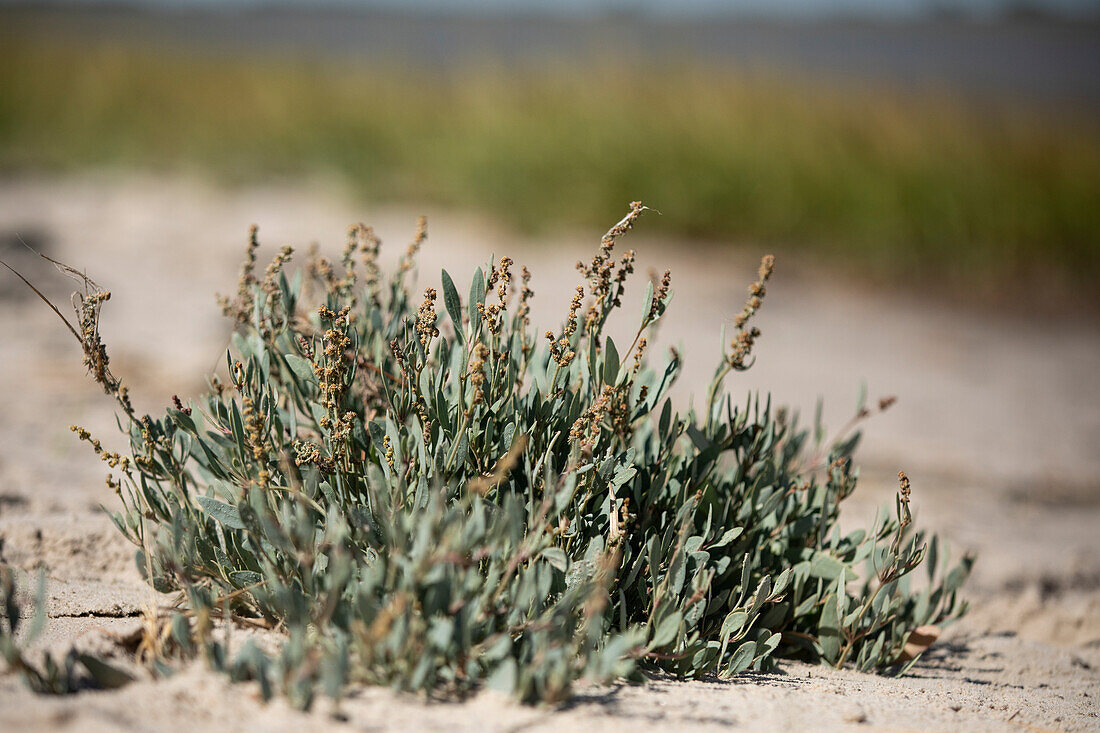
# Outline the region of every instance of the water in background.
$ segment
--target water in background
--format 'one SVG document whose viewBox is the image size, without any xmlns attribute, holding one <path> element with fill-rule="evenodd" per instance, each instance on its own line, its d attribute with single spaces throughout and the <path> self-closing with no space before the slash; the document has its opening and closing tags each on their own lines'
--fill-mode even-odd
<svg viewBox="0 0 1100 733">
<path fill-rule="evenodd" d="M 764 13 L 759 2 L 740 3 L 746 14 L 701 14 L 716 7 L 708 0 L 675 4 L 685 12 L 654 12 L 658 6 L 598 2 L 532 3 L 519 10 L 515 4 L 476 0 L 453 2 L 419 0 L 399 10 L 382 3 L 263 3 L 246 1 L 190 4 L 149 0 L 128 6 L 91 1 L 65 6 L 0 6 L 0 11 L 21 22 L 8 25 L 22 32 L 71 33 L 108 40 L 177 44 L 223 51 L 253 50 L 400 63 L 441 69 L 469 59 L 515 64 L 544 65 L 580 57 L 634 59 L 653 64 L 711 64 L 721 68 L 872 81 L 914 87 L 949 88 L 970 94 L 1023 97 L 1032 101 L 1100 105 L 1100 21 L 1067 15 L 1001 14 L 980 21 L 958 13 L 1008 5 L 997 0 L 930 4 L 905 0 L 877 3 L 830 0 L 787 0 Z M 1043 4 L 1050 10 L 1085 11 L 1094 4 L 1069 0 Z M 912 10 L 932 7 L 939 12 L 918 14 Z"/>
</svg>

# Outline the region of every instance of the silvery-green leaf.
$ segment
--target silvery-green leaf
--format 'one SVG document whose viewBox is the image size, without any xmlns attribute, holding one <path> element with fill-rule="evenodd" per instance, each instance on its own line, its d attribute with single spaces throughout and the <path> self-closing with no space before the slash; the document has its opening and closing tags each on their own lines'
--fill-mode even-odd
<svg viewBox="0 0 1100 733">
<path fill-rule="evenodd" d="M 456 338 L 459 343 L 464 342 L 460 299 L 452 279 L 447 271 L 444 268 L 441 272 L 441 282 L 445 307 L 453 324 Z"/>
<path fill-rule="evenodd" d="M 826 597 L 824 601 L 818 626 L 818 641 L 823 657 L 831 663 L 836 661 L 840 653 L 841 638 L 840 627 L 840 610 L 837 596 L 833 594 Z"/>
<path fill-rule="evenodd" d="M 316 383 L 317 380 L 313 370 L 313 364 L 307 359 L 292 353 L 283 354 L 291 370 L 300 382 L 307 384 Z"/>
<path fill-rule="evenodd" d="M 733 653 L 727 666 L 725 674 L 728 676 L 736 675 L 748 669 L 752 664 L 756 654 L 756 641 L 747 641 L 740 644 Z"/>
<path fill-rule="evenodd" d="M 518 677 L 518 670 L 516 662 L 513 658 L 509 657 L 501 662 L 489 677 L 486 683 L 488 688 L 507 695 L 511 695 L 515 690 Z"/>
<path fill-rule="evenodd" d="M 76 656 L 81 663 L 93 678 L 100 689 L 108 690 L 117 689 L 135 680 L 129 673 L 109 664 L 91 654 L 81 653 Z"/>
<path fill-rule="evenodd" d="M 251 571 L 242 570 L 229 573 L 230 580 L 237 588 L 243 588 L 253 586 L 261 582 L 263 577 L 258 573 Z"/>
<path fill-rule="evenodd" d="M 824 552 L 817 552 L 811 561 L 810 574 L 814 577 L 829 581 L 834 580 L 843 575 L 846 580 L 853 580 L 858 576 L 850 567 L 834 557 Z"/>
<path fill-rule="evenodd" d="M 734 527 L 727 530 L 723 534 L 717 541 L 709 546 L 712 549 L 724 547 L 739 537 L 743 533 L 744 529 L 741 527 Z"/>
<path fill-rule="evenodd" d="M 749 620 L 749 615 L 746 611 L 736 610 L 730 612 L 723 621 L 720 634 L 723 639 L 738 634 Z"/>
<path fill-rule="evenodd" d="M 555 547 L 550 547 L 545 549 L 541 552 L 541 556 L 554 567 L 563 572 L 567 571 L 568 560 L 566 554 L 561 548 Z"/>
<path fill-rule="evenodd" d="M 471 285 L 468 306 L 468 318 L 476 331 L 476 324 L 480 324 L 481 317 L 476 305 L 485 303 L 485 278 L 482 270 L 479 266 L 475 272 Z"/>
<path fill-rule="evenodd" d="M 654 632 L 653 638 L 649 642 L 648 648 L 652 650 L 662 648 L 675 641 L 683 619 L 682 615 L 678 610 L 664 617 L 660 622 Z"/>
<path fill-rule="evenodd" d="M 241 518 L 237 507 L 228 504 L 209 497 L 201 496 L 196 499 L 204 512 L 219 522 L 233 529 L 242 530 L 246 528 Z"/>
<path fill-rule="evenodd" d="M 615 384 L 618 375 L 619 363 L 619 355 L 612 338 L 608 337 L 605 342 L 603 358 L 603 380 L 605 384 L 611 385 Z"/>
</svg>

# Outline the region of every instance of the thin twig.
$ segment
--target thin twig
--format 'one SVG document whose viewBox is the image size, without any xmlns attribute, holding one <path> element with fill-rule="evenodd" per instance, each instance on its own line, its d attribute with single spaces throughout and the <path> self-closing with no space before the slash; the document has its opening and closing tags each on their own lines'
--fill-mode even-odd
<svg viewBox="0 0 1100 733">
<path fill-rule="evenodd" d="M 79 334 L 73 326 L 53 303 L 26 278 L 20 273 L 3 260 L 0 260 L 0 264 L 2 264 L 10 271 L 18 277 L 44 302 L 55 312 L 79 343 L 84 344 Z M 49 260 L 50 258 L 40 255 Z"/>
</svg>

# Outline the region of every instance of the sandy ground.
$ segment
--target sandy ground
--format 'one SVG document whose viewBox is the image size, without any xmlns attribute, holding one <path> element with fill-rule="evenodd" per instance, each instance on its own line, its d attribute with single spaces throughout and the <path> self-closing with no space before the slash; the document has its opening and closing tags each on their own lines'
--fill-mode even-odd
<svg viewBox="0 0 1100 733">
<path fill-rule="evenodd" d="M 825 397 L 827 422 L 837 427 L 851 415 L 861 380 L 873 397 L 896 393 L 900 403 L 870 424 L 862 452 L 864 479 L 846 521 L 869 522 L 877 504 L 889 498 L 898 467 L 912 476 L 918 521 L 981 556 L 968 594 L 974 609 L 907 678 L 897 679 L 797 664 L 727 682 L 650 681 L 643 685 L 588 689 L 561 709 L 524 708 L 485 693 L 467 702 L 430 702 L 377 689 L 360 690 L 341 705 L 339 721 L 327 701 L 307 716 L 278 703 L 263 705 L 250 685 L 234 685 L 196 665 L 165 681 L 141 681 L 116 692 L 86 692 L 68 698 L 36 698 L 12 675 L 0 676 L 0 730 L 308 730 L 345 725 L 359 729 L 662 729 L 739 727 L 747 729 L 1100 729 L 1100 395 L 1100 329 L 1094 320 L 962 312 L 899 284 L 897 292 L 869 292 L 840 273 L 779 250 L 779 268 L 760 319 L 757 367 L 727 384 L 733 390 L 762 389 L 811 416 L 817 396 Z M 361 220 L 376 226 L 395 257 L 409 238 L 418 210 L 353 205 L 334 187 L 318 184 L 222 191 L 179 179 L 82 177 L 0 181 L 0 255 L 65 303 L 70 283 L 28 254 L 19 239 L 93 275 L 114 293 L 102 325 L 116 372 L 131 384 L 138 409 L 152 411 L 202 390 L 202 376 L 218 363 L 228 335 L 211 293 L 232 291 L 247 226 L 256 221 L 269 254 L 283 243 L 338 251 L 348 224 Z M 4 272 L 0 280 L 0 561 L 25 571 L 46 567 L 51 625 L 43 646 L 110 649 L 110 635 L 132 629 L 151 595 L 138 581 L 131 554 L 99 507 L 115 499 L 103 482 L 103 466 L 67 430 L 79 422 L 118 449 L 111 404 L 82 373 L 77 346 L 51 313 Z M 677 344 L 688 360 L 681 396 L 701 393 L 755 267 L 752 248 L 706 250 L 646 237 L 644 222 L 627 244 L 639 250 L 640 267 L 672 265 L 676 296 L 660 341 Z M 422 284 L 436 284 L 443 265 L 460 281 L 492 254 L 509 254 L 534 272 L 535 324 L 557 324 L 567 307 L 575 260 L 589 255 L 600 231 L 527 242 L 476 218 L 429 210 L 431 236 L 422 256 Z"/>
</svg>

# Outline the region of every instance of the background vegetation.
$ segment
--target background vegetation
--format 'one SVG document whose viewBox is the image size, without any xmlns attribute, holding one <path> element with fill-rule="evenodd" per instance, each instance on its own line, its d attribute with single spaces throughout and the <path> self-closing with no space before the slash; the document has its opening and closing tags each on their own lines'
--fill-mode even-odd
<svg viewBox="0 0 1100 733">
<path fill-rule="evenodd" d="M 0 74 L 0 173 L 112 166 L 202 170 L 236 183 L 315 173 L 339 175 L 370 199 L 430 201 L 483 210 L 527 231 L 566 226 L 595 226 L 624 201 L 640 197 L 664 211 L 650 226 L 688 237 L 773 243 L 819 252 L 867 271 L 944 276 L 948 285 L 996 289 L 1023 277 L 1093 284 L 1100 273 L 1100 137 L 1095 119 L 1049 112 L 999 114 L 995 102 L 968 103 L 942 95 L 819 86 L 691 68 L 635 69 L 610 61 L 594 69 L 506 71 L 497 66 L 430 74 L 260 54 L 196 54 L 134 45 L 23 38 L 9 42 Z"/>
</svg>

